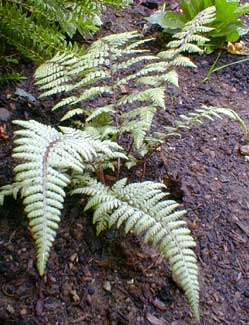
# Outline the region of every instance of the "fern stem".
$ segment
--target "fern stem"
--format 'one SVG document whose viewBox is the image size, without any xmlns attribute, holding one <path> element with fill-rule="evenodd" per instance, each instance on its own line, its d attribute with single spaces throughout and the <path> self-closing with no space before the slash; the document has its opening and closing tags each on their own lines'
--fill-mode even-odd
<svg viewBox="0 0 249 325">
<path fill-rule="evenodd" d="M 113 71 L 113 56 L 110 46 L 109 49 L 110 67 L 110 77 L 112 93 L 112 103 L 114 110 L 114 123 L 116 128 L 119 129 L 120 125 L 119 110 L 117 103 L 117 90 L 115 86 L 116 82 L 115 77 Z M 117 160 L 117 170 L 116 177 L 117 181 L 120 177 L 121 169 L 121 160 L 119 157 Z M 120 139 L 120 136 L 119 134 L 117 141 L 121 140 Z M 107 45 L 109 46 L 108 42 Z"/>
<path fill-rule="evenodd" d="M 97 171 L 97 174 L 102 184 L 103 183 L 105 186 L 106 184 L 105 177 L 103 169 L 101 165 L 101 163 L 99 163 L 99 167 Z"/>
</svg>

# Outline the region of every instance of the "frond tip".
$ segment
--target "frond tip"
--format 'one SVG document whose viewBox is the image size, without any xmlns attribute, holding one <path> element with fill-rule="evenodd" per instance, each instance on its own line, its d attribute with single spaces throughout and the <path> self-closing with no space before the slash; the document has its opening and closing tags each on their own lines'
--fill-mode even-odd
<svg viewBox="0 0 249 325">
<path fill-rule="evenodd" d="M 119 227 L 124 224 L 126 234 L 133 229 L 138 235 L 143 233 L 145 242 L 150 241 L 169 261 L 172 267 L 172 272 L 184 291 L 197 319 L 199 319 L 199 295 L 198 268 L 196 258 L 192 248 L 196 245 L 184 220 L 179 220 L 185 213 L 185 211 L 176 211 L 178 205 L 175 201 L 167 199 L 167 193 L 164 193 L 165 186 L 160 183 L 149 182 L 151 181 L 126 185 L 126 179 L 122 179 L 115 184 L 112 188 L 108 188 L 94 180 L 91 180 L 82 185 L 79 185 L 73 192 L 73 194 L 81 194 L 90 196 L 85 209 L 94 208 L 94 223 L 99 222 L 103 225 L 103 217 L 107 222 L 109 227 L 115 224 Z"/>
<path fill-rule="evenodd" d="M 208 119 L 212 121 L 214 118 L 218 118 L 222 119 L 222 115 L 226 116 L 226 117 L 235 122 L 239 123 L 244 133 L 244 136 L 247 137 L 247 127 L 245 123 L 235 111 L 229 108 L 215 107 L 203 105 L 200 109 L 195 109 L 195 111 L 187 113 L 189 115 L 180 115 L 180 119 L 175 121 L 175 127 L 165 127 L 166 135 L 165 137 L 174 136 L 180 135 L 179 131 L 182 129 L 190 129 L 193 125 L 198 124 L 202 124 L 204 119 Z"/>
</svg>

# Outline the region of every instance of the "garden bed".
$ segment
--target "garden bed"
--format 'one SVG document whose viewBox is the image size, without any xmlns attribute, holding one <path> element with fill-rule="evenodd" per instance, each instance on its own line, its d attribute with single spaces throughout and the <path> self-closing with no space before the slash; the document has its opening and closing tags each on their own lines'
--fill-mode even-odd
<svg viewBox="0 0 249 325">
<path fill-rule="evenodd" d="M 196 324 L 189 306 L 182 292 L 172 279 L 168 264 L 153 250 L 131 235 L 125 238 L 120 232 L 106 232 L 97 238 L 89 214 L 83 218 L 82 209 L 74 199 L 68 197 L 56 241 L 49 259 L 46 276 L 41 280 L 35 266 L 35 248 L 21 204 L 11 199 L 7 199 L 0 211 L 0 323 L 5 324 L 149 324 L 157 325 L 168 324 L 177 325 Z M 212 122 L 206 121 L 200 126 L 195 126 L 191 132 L 186 132 L 181 139 L 172 139 L 147 161 L 145 179 L 165 182 L 173 196 L 187 212 L 186 219 L 197 243 L 196 251 L 200 270 L 201 323 L 206 325 L 221 324 L 249 324 L 249 292 L 249 252 L 248 248 L 249 226 L 248 218 L 249 204 L 249 166 L 240 152 L 241 146 L 247 144 L 239 126 L 225 119 Z M 192 70 L 180 68 L 180 90 L 171 89 L 168 94 L 167 110 L 157 115 L 153 128 L 159 128 L 178 116 L 204 104 L 232 108 L 249 124 L 249 61 L 229 67 L 211 75 L 207 82 L 202 82 L 217 56 L 216 52 L 208 56 L 196 56 L 192 58 L 198 67 Z M 35 119 L 44 123 L 57 125 L 59 116 L 50 113 L 51 100 L 38 100 L 38 92 L 33 83 L 34 68 L 23 63 L 29 78 L 17 86 L 36 98 L 17 95 L 15 86 L 2 87 L 0 97 L 0 117 L 1 135 L 0 144 L 0 184 L 5 184 L 11 180 L 13 162 L 10 156 L 12 145 L 12 119 Z M 138 1 L 131 8 L 117 12 L 110 11 L 103 19 L 104 25 L 98 36 L 110 33 L 143 28 L 144 18 L 153 11 Z M 239 58 L 223 52 L 218 64 L 227 64 Z"/>
</svg>

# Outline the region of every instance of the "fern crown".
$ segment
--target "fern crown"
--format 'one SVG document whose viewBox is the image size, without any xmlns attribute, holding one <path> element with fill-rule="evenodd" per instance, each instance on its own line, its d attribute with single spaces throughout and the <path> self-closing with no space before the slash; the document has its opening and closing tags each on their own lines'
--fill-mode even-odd
<svg viewBox="0 0 249 325">
<path fill-rule="evenodd" d="M 87 53 L 83 55 L 60 53 L 37 69 L 36 74 L 37 83 L 43 92 L 42 96 L 63 95 L 62 99 L 52 109 L 62 109 L 67 112 L 63 115 L 62 121 L 71 119 L 74 128 L 62 127 L 58 130 L 34 121 L 15 121 L 19 128 L 15 133 L 15 147 L 13 156 L 17 161 L 15 183 L 3 187 L 0 198 L 3 202 L 4 195 L 15 195 L 21 193 L 37 248 L 37 265 L 40 275 L 44 274 L 47 262 L 60 220 L 66 189 L 70 184 L 73 194 L 83 195 L 89 198 L 85 208 L 93 210 L 98 232 L 114 225 L 119 227 L 123 224 L 126 232 L 133 230 L 137 235 L 143 235 L 145 242 L 150 241 L 156 249 L 169 260 L 174 275 L 185 292 L 196 317 L 199 318 L 198 304 L 199 300 L 198 269 L 193 249 L 194 242 L 184 221 L 180 220 L 186 211 L 177 210 L 179 204 L 167 198 L 163 184 L 150 182 L 128 184 L 127 179 L 121 179 L 111 186 L 105 184 L 104 170 L 116 172 L 117 180 L 121 173 L 121 167 L 125 165 L 129 168 L 152 151 L 159 147 L 169 136 L 179 135 L 181 130 L 187 129 L 206 118 L 210 119 L 224 115 L 240 123 L 246 133 L 246 125 L 234 111 L 217 107 L 202 107 L 187 115 L 183 115 L 171 126 L 166 126 L 163 132 L 152 132 L 151 127 L 156 111 L 165 109 L 165 85 L 178 86 L 177 66 L 194 67 L 194 63 L 181 53 L 188 51 L 195 52 L 202 52 L 199 45 L 207 40 L 200 34 L 211 30 L 206 26 L 214 17 L 214 7 L 210 7 L 201 13 L 192 21 L 187 24 L 181 32 L 176 34 L 174 40 L 168 44 L 168 49 L 155 55 L 143 48 L 149 40 L 144 40 L 138 32 L 130 32 L 107 36 L 93 43 Z M 129 143 L 121 148 L 117 143 Z"/>
</svg>

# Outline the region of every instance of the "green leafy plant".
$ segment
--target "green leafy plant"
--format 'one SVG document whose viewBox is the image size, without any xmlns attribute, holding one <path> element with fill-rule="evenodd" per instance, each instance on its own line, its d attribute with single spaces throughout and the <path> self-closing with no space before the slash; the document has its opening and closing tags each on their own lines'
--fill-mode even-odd
<svg viewBox="0 0 249 325">
<path fill-rule="evenodd" d="M 19 63 L 19 59 L 17 53 L 8 53 L 7 55 L 7 50 L 5 46 L 1 46 L 0 51 L 0 84 L 8 82 L 13 83 L 26 79 L 26 78 L 22 73 L 15 71 Z"/>
<path fill-rule="evenodd" d="M 54 109 L 64 109 L 63 121 L 71 119 L 73 127 L 60 127 L 60 130 L 32 121 L 15 121 L 20 128 L 15 133 L 15 146 L 13 156 L 17 162 L 15 169 L 15 183 L 2 187 L 1 198 L 2 202 L 5 195 L 21 195 L 29 222 L 37 247 L 37 266 L 40 276 L 44 273 L 59 222 L 67 187 L 70 194 L 88 197 L 85 210 L 93 210 L 93 222 L 97 224 L 97 233 L 115 225 L 119 227 L 123 225 L 126 233 L 132 231 L 143 236 L 145 242 L 149 241 L 169 261 L 175 278 L 184 291 L 193 310 L 195 317 L 199 320 L 199 290 L 197 261 L 192 249 L 195 244 L 185 221 L 180 219 L 186 212 L 178 209 L 178 203 L 168 198 L 163 184 L 149 181 L 138 183 L 130 183 L 128 178 L 119 178 L 124 166 L 130 167 L 139 159 L 145 159 L 148 154 L 157 148 L 170 136 L 179 135 L 181 130 L 188 128 L 206 118 L 219 117 L 223 114 L 239 122 L 245 128 L 244 123 L 235 112 L 223 108 L 205 107 L 188 116 L 181 116 L 179 122 L 159 134 L 151 132 L 152 120 L 158 109 L 165 109 L 165 83 L 178 84 L 178 77 L 174 67 L 181 66 L 194 67 L 193 63 L 181 53 L 187 49 L 196 52 L 202 51 L 194 42 L 206 39 L 196 32 L 206 30 L 204 24 L 214 16 L 214 8 L 208 8 L 185 26 L 181 32 L 177 34 L 176 41 L 170 42 L 168 50 L 155 55 L 140 47 L 148 41 L 135 31 L 105 37 L 93 43 L 88 52 L 80 57 L 70 54 L 59 54 L 39 68 L 36 73 L 37 83 L 44 92 L 42 96 L 63 95 L 63 99 L 56 104 Z M 113 184 L 107 183 L 105 175 L 111 172 L 114 179 Z"/>
<path fill-rule="evenodd" d="M 0 84 L 8 82 L 12 82 L 15 83 L 26 79 L 26 78 L 22 73 L 15 71 L 15 66 L 20 62 L 13 56 L 4 56 L 0 57 L 0 72 L 1 70 L 0 79 Z"/>
<path fill-rule="evenodd" d="M 208 50 L 220 47 L 226 42 L 236 42 L 240 37 L 248 32 L 249 27 L 239 18 L 244 14 L 249 12 L 249 4 L 240 5 L 239 0 L 180 0 L 181 13 L 174 12 L 169 10 L 163 10 L 154 14 L 148 18 L 148 21 L 153 24 L 157 24 L 161 26 L 166 33 L 173 34 L 181 30 L 184 25 L 187 22 L 191 20 L 201 11 L 211 6 L 216 6 L 216 17 L 210 25 L 213 29 L 208 32 L 208 37 L 210 38 L 210 42 L 206 43 L 205 46 Z"/>
<path fill-rule="evenodd" d="M 24 55 L 38 62 L 43 62 L 47 59 L 51 58 L 58 50 L 63 51 L 76 51 L 78 47 L 76 43 L 71 40 L 77 31 L 81 34 L 93 32 L 96 32 L 101 24 L 100 14 L 105 9 L 105 5 L 113 5 L 120 6 L 128 3 L 128 1 L 122 0 L 89 0 L 73 1 L 65 0 L 61 1 L 57 0 L 6 0 L 0 0 L 0 37 L 15 47 Z"/>
</svg>

